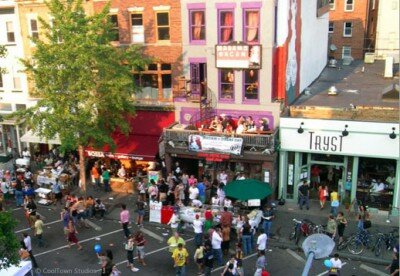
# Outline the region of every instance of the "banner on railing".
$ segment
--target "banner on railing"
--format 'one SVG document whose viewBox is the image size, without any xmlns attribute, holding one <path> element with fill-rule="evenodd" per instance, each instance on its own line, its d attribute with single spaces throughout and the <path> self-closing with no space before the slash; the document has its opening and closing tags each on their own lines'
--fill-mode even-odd
<svg viewBox="0 0 400 276">
<path fill-rule="evenodd" d="M 189 151 L 201 152 L 206 151 L 213 152 L 217 152 L 229 154 L 240 155 L 242 150 L 243 138 L 227 137 L 218 136 L 198 135 L 189 135 Z"/>
</svg>

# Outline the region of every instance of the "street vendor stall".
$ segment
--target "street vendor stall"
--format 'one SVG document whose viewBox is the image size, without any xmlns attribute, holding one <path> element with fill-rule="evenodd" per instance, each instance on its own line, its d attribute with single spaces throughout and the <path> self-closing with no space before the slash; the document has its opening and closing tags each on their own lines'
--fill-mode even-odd
<svg viewBox="0 0 400 276">
<path fill-rule="evenodd" d="M 39 188 L 35 190 L 35 192 L 37 195 L 39 199 L 37 202 L 38 204 L 47 206 L 52 204 L 53 202 L 51 198 L 51 190 L 49 189 L 43 188 Z"/>
</svg>

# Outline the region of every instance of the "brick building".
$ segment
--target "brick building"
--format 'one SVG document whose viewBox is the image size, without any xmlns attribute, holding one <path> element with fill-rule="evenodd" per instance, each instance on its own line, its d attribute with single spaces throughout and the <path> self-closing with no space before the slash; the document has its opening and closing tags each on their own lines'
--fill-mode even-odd
<svg viewBox="0 0 400 276">
<path fill-rule="evenodd" d="M 370 0 L 330 0 L 329 25 L 329 44 L 337 46 L 337 50 L 331 51 L 330 55 L 336 59 L 341 59 L 345 57 L 351 57 L 355 59 L 362 59 L 364 56 L 364 50 L 367 27 L 367 20 L 370 6 L 369 4 Z"/>
</svg>

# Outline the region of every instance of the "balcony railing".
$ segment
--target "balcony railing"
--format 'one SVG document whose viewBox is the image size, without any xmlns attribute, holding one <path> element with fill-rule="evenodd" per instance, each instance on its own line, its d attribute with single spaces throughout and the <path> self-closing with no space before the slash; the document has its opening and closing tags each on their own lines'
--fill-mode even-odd
<svg viewBox="0 0 400 276">
<path fill-rule="evenodd" d="M 271 153 L 275 150 L 275 138 L 277 134 L 277 130 L 266 133 L 255 133 L 235 134 L 229 135 L 221 133 L 196 130 L 167 129 L 165 129 L 163 135 L 164 141 L 168 142 L 172 141 L 175 148 L 188 148 L 189 135 L 200 135 L 217 136 L 234 137 L 243 138 L 243 150 L 246 151 L 256 152 Z"/>
</svg>

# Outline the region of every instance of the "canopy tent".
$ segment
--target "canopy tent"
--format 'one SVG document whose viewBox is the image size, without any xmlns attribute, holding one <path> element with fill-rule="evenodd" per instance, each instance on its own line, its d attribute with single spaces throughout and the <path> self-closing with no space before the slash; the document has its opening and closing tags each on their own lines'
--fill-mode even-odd
<svg viewBox="0 0 400 276">
<path fill-rule="evenodd" d="M 52 144 L 56 145 L 60 145 L 61 143 L 60 139 L 59 138 L 57 134 L 53 139 L 46 139 L 45 137 L 41 137 L 36 133 L 35 133 L 31 130 L 29 130 L 23 135 L 22 136 L 20 139 L 21 142 L 30 143 Z"/>
<path fill-rule="evenodd" d="M 244 200 L 259 199 L 263 199 L 272 194 L 272 190 L 269 184 L 255 179 L 246 179 L 242 180 L 236 180 L 229 183 L 225 186 L 224 190 L 227 197 L 235 198 L 236 199 L 246 201 Z"/>
<path fill-rule="evenodd" d="M 15 265 L 10 267 L 6 269 L 1 269 L 0 272 L 0 276 L 18 276 L 25 275 L 31 271 L 32 270 L 32 266 L 31 261 L 22 261 L 18 264 L 20 265 Z"/>
</svg>

